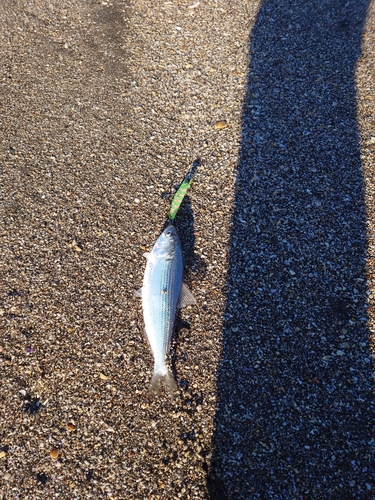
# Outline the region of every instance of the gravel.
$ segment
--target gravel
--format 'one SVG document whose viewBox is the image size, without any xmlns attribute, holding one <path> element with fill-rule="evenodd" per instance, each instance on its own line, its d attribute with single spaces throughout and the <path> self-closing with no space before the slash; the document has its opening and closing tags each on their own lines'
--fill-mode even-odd
<svg viewBox="0 0 375 500">
<path fill-rule="evenodd" d="M 360 0 L 183 1 L 3 0 L 0 16 L 0 101 L 1 243 L 0 284 L 0 368 L 2 373 L 0 444 L 0 498 L 227 499 L 375 499 L 373 362 L 375 322 L 375 224 L 375 155 L 374 88 L 375 4 Z M 170 359 L 181 393 L 176 402 L 164 394 L 151 401 L 146 395 L 153 368 L 152 355 L 144 338 L 141 303 L 132 295 L 141 285 L 145 264 L 141 254 L 150 250 L 165 222 L 174 189 L 196 158 L 201 164 L 176 222 L 185 252 L 186 280 L 198 304 L 181 311 Z"/>
</svg>

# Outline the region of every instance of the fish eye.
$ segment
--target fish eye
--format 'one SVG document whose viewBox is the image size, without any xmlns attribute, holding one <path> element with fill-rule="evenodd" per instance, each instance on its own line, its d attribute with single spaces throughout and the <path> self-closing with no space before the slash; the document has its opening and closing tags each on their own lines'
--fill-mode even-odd
<svg viewBox="0 0 375 500">
<path fill-rule="evenodd" d="M 167 237 L 168 236 L 171 236 L 172 232 L 170 231 L 166 232 Z"/>
</svg>

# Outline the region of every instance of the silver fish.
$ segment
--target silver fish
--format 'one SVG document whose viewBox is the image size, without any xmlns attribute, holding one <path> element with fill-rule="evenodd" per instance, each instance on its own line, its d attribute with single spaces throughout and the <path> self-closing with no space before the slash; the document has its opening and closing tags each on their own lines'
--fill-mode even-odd
<svg viewBox="0 0 375 500">
<path fill-rule="evenodd" d="M 142 304 L 145 326 L 145 330 L 154 358 L 154 371 L 151 383 L 150 393 L 158 392 L 160 381 L 164 379 L 166 386 L 173 395 L 177 392 L 177 387 L 172 375 L 165 362 L 166 356 L 169 350 L 174 324 L 177 309 L 188 305 L 192 305 L 196 303 L 194 296 L 183 282 L 183 259 L 180 240 L 174 225 L 169 225 L 158 238 L 151 252 L 143 255 L 147 258 L 147 263 L 142 288 L 134 294 L 142 299 Z"/>
</svg>

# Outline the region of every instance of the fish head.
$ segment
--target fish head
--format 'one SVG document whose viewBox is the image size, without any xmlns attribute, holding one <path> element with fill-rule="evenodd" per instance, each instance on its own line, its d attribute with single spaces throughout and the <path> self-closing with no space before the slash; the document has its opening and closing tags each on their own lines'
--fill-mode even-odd
<svg viewBox="0 0 375 500">
<path fill-rule="evenodd" d="M 179 237 L 175 228 L 173 225 L 169 225 L 162 233 L 157 240 L 153 249 L 153 253 L 156 258 L 164 258 L 171 259 L 174 255 L 176 250 L 180 245 Z"/>
</svg>

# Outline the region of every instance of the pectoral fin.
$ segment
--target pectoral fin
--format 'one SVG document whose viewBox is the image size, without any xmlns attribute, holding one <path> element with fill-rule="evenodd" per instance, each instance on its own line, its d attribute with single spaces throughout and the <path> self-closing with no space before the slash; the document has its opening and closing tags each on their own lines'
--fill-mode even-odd
<svg viewBox="0 0 375 500">
<path fill-rule="evenodd" d="M 142 288 L 138 289 L 138 290 L 134 292 L 133 296 L 136 297 L 142 298 L 142 292 L 143 288 Z"/>
<path fill-rule="evenodd" d="M 193 295 L 185 283 L 183 283 L 181 289 L 179 297 L 178 305 L 177 306 L 178 308 L 182 308 L 188 305 L 195 305 L 196 301 Z"/>
</svg>

